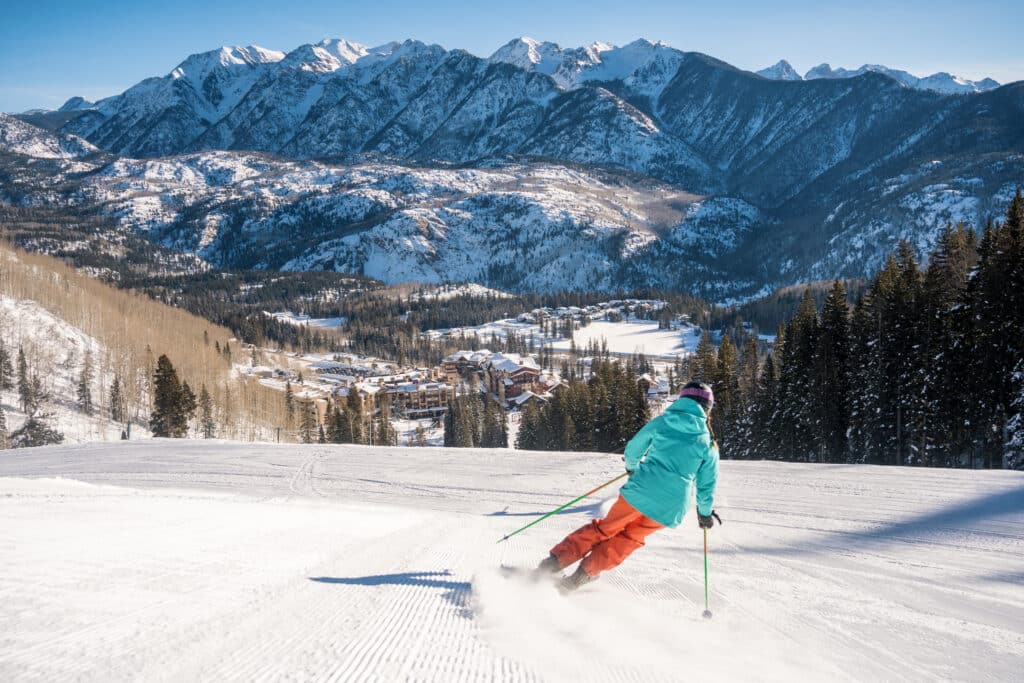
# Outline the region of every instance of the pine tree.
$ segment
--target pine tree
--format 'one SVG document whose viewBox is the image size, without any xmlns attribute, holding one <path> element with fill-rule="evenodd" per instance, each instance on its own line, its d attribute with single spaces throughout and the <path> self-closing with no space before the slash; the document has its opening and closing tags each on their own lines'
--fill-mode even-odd
<svg viewBox="0 0 1024 683">
<path fill-rule="evenodd" d="M 537 430 L 539 422 L 539 413 L 536 401 L 532 400 L 527 403 L 522 412 L 519 428 L 515 445 L 517 449 L 526 450 L 540 450 L 537 439 Z"/>
<path fill-rule="evenodd" d="M 375 443 L 379 445 L 396 446 L 398 439 L 398 435 L 391 422 L 391 417 L 390 402 L 386 399 L 382 402 L 380 412 L 377 419 L 376 436 Z"/>
<path fill-rule="evenodd" d="M 20 428 L 12 433 L 9 438 L 9 446 L 15 448 L 33 447 L 58 444 L 64 441 L 64 435 L 50 426 L 46 421 L 52 416 L 39 413 L 33 410 Z"/>
<path fill-rule="evenodd" d="M 718 361 L 712 383 L 715 399 L 713 412 L 717 438 L 722 446 L 723 456 L 728 457 L 734 445 L 735 436 L 734 431 L 738 418 L 738 411 L 740 400 L 738 363 L 736 349 L 727 333 L 723 338 L 718 351 Z"/>
<path fill-rule="evenodd" d="M 751 440 L 747 458 L 775 460 L 783 457 L 779 445 L 781 438 L 781 409 L 778 392 L 778 377 L 773 354 L 769 353 L 759 376 L 757 395 L 758 401 L 754 410 Z M 778 348 L 779 341 L 775 344 Z M 776 340 L 782 340 L 781 336 Z"/>
<path fill-rule="evenodd" d="M 349 420 L 349 431 L 351 443 L 360 444 L 366 444 L 363 425 L 363 401 L 358 390 L 354 387 L 350 387 L 346 402 L 346 410 Z"/>
<path fill-rule="evenodd" d="M 20 406 L 22 411 L 27 414 L 33 412 L 35 401 L 32 390 L 32 384 L 29 374 L 27 362 L 23 347 L 19 347 L 17 363 L 17 368 L 18 378 L 17 382 Z"/>
<path fill-rule="evenodd" d="M 153 378 L 154 394 L 154 406 L 150 420 L 150 429 L 155 437 L 180 438 L 186 435 L 188 427 L 188 403 L 181 384 L 172 363 L 166 355 L 160 355 Z"/>
<path fill-rule="evenodd" d="M 182 384 L 182 389 L 181 402 L 186 424 L 186 433 L 188 422 L 194 418 L 198 407 L 198 401 L 197 397 L 186 380 Z"/>
<path fill-rule="evenodd" d="M 14 370 L 10 354 L 4 345 L 1 337 L 0 340 L 0 391 L 14 388 Z"/>
<path fill-rule="evenodd" d="M 6 416 L 2 407 L 0 407 L 0 451 L 9 448 L 9 434 L 6 420 Z"/>
<path fill-rule="evenodd" d="M 694 381 L 712 384 L 717 373 L 717 356 L 712 344 L 710 332 L 705 331 L 702 336 L 689 363 L 689 381 Z"/>
<path fill-rule="evenodd" d="M 1013 412 L 1007 424 L 1004 452 L 1003 467 L 1009 469 L 1024 470 L 1024 359 L 1020 359 L 1013 375 L 1013 380 L 1016 395 L 1011 407 Z"/>
<path fill-rule="evenodd" d="M 289 425 L 293 424 L 295 415 L 295 402 L 294 395 L 290 381 L 286 379 L 285 394 L 284 398 L 286 414 Z"/>
<path fill-rule="evenodd" d="M 816 449 L 822 462 L 845 462 L 847 454 L 846 434 L 849 427 L 849 308 L 845 289 L 841 281 L 836 280 L 828 294 L 822 311 L 814 371 L 815 400 L 818 404 L 821 421 L 816 436 Z"/>
<path fill-rule="evenodd" d="M 111 420 L 117 423 L 124 423 L 126 420 L 126 409 L 124 399 L 121 388 L 121 383 L 119 377 L 115 374 L 110 391 L 110 410 Z"/>
<path fill-rule="evenodd" d="M 309 401 L 301 404 L 299 408 L 300 415 L 299 434 L 302 443 L 307 444 L 313 443 L 316 438 L 317 426 L 317 421 L 313 402 Z"/>
<path fill-rule="evenodd" d="M 332 443 L 357 443 L 355 430 L 359 427 L 360 424 L 358 416 L 351 411 L 347 403 L 336 405 L 334 413 L 334 420 L 329 437 Z"/>
<path fill-rule="evenodd" d="M 210 439 L 214 438 L 216 430 L 216 425 L 214 420 L 213 401 L 204 383 L 202 384 L 198 403 L 200 419 L 200 427 L 202 435 L 204 439 Z"/>
<path fill-rule="evenodd" d="M 324 427 L 321 423 L 318 427 L 318 436 L 317 443 L 322 444 L 326 444 L 327 440 Z"/>
<path fill-rule="evenodd" d="M 488 396 L 484 399 L 483 422 L 483 426 L 480 446 L 487 448 L 502 447 L 502 431 L 497 412 L 500 408 L 494 400 Z"/>
<path fill-rule="evenodd" d="M 963 450 L 966 443 L 960 392 L 952 389 L 969 385 L 968 354 L 961 350 L 970 346 L 968 328 L 973 326 L 973 319 L 968 317 L 959 302 L 963 301 L 967 286 L 968 275 L 977 262 L 977 252 L 973 237 L 962 225 L 953 226 L 948 223 L 939 236 L 925 273 L 922 296 L 921 331 L 921 347 L 923 396 L 922 400 L 929 419 L 922 436 L 923 450 L 920 460 L 927 465 L 954 465 L 957 459 L 955 454 Z"/>
<path fill-rule="evenodd" d="M 92 355 L 90 351 L 86 351 L 77 387 L 77 396 L 79 408 L 84 414 L 92 416 L 94 412 L 94 408 L 92 400 L 91 386 L 93 381 L 93 372 Z"/>
</svg>

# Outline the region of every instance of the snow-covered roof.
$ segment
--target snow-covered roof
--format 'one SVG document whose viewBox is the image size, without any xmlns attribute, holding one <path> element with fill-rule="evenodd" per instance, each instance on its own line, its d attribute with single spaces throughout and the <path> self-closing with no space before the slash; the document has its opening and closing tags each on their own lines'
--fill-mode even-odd
<svg viewBox="0 0 1024 683">
<path fill-rule="evenodd" d="M 527 390 L 520 394 L 510 400 L 511 403 L 518 407 L 523 405 L 532 398 L 534 398 L 546 402 L 544 397 Z"/>
<path fill-rule="evenodd" d="M 519 370 L 524 369 L 540 372 L 541 368 L 532 357 L 513 353 L 507 354 L 495 353 L 486 361 L 489 366 L 498 371 L 504 371 L 511 374 Z"/>
</svg>

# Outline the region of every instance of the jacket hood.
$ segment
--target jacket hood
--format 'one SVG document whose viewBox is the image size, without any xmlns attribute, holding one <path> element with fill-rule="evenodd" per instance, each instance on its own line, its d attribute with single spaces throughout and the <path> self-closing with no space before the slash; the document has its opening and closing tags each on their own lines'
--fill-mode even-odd
<svg viewBox="0 0 1024 683">
<path fill-rule="evenodd" d="M 708 433 L 705 413 L 698 403 L 688 398 L 680 398 L 668 407 L 664 415 L 666 424 L 673 429 L 682 433 L 696 435 Z"/>
</svg>

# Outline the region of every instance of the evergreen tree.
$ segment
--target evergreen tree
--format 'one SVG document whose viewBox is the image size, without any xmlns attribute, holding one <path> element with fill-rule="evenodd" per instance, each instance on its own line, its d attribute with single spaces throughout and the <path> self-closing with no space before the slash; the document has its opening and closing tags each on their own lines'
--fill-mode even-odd
<svg viewBox="0 0 1024 683">
<path fill-rule="evenodd" d="M 194 418 L 198 407 L 198 401 L 197 397 L 186 380 L 182 384 L 182 396 L 181 400 L 186 424 L 186 432 L 187 430 L 187 423 Z"/>
<path fill-rule="evenodd" d="M 375 443 L 379 445 L 396 446 L 398 441 L 398 435 L 391 422 L 390 401 L 384 400 L 381 405 L 381 409 L 377 419 L 376 436 Z"/>
<path fill-rule="evenodd" d="M 92 400 L 91 387 L 94 378 L 93 373 L 92 355 L 90 351 L 86 351 L 77 387 L 77 396 L 79 408 L 84 414 L 92 416 L 94 412 L 94 408 Z"/>
<path fill-rule="evenodd" d="M 736 444 L 734 430 L 736 426 L 740 401 L 738 360 L 736 349 L 727 333 L 723 338 L 718 351 L 717 365 L 712 383 L 715 399 L 713 420 L 716 428 L 716 435 L 721 445 L 724 457 L 728 457 Z"/>
<path fill-rule="evenodd" d="M 198 404 L 200 420 L 200 427 L 202 435 L 204 439 L 210 439 L 214 438 L 216 430 L 216 426 L 214 418 L 213 401 L 204 383 L 201 388 Z"/>
<path fill-rule="evenodd" d="M 284 400 L 287 419 L 289 424 L 294 423 L 295 411 L 295 402 L 294 395 L 290 381 L 291 380 L 286 380 L 285 393 Z"/>
<path fill-rule="evenodd" d="M 498 448 L 507 446 L 507 435 L 504 426 L 504 412 L 499 404 L 489 396 L 484 398 L 483 427 L 480 445 L 487 448 Z"/>
<path fill-rule="evenodd" d="M 970 346 L 968 328 L 972 327 L 974 321 L 966 317 L 959 304 L 964 298 L 969 274 L 977 262 L 977 251 L 973 235 L 962 226 L 947 225 L 939 236 L 924 276 L 921 321 L 921 365 L 923 392 L 922 401 L 929 420 L 923 431 L 921 461 L 927 465 L 955 465 L 957 460 L 956 453 L 963 450 L 966 442 L 960 394 L 954 387 L 966 387 L 970 382 L 968 356 L 961 350 Z"/>
<path fill-rule="evenodd" d="M 811 292 L 806 289 L 796 313 L 787 326 L 785 332 L 785 343 L 776 358 L 781 365 L 778 392 L 780 415 L 781 444 L 784 458 L 805 461 L 812 457 L 814 435 L 819 424 L 819 407 L 814 400 L 812 368 L 817 345 L 818 325 L 816 305 Z"/>
<path fill-rule="evenodd" d="M 364 423 L 363 417 L 364 413 L 363 402 L 362 398 L 359 393 L 358 389 L 351 387 L 346 400 L 346 410 L 349 420 L 349 431 L 351 443 L 360 444 L 365 444 Z"/>
<path fill-rule="evenodd" d="M 302 443 L 309 444 L 315 441 L 317 434 L 317 422 L 314 405 L 312 401 L 303 401 L 299 408 L 300 417 L 299 430 L 299 436 Z"/>
<path fill-rule="evenodd" d="M 521 416 L 520 424 L 515 445 L 517 449 L 526 450 L 540 450 L 537 438 L 537 432 L 540 418 L 538 408 L 535 401 L 529 401 L 523 409 Z"/>
<path fill-rule="evenodd" d="M 188 427 L 188 401 L 173 365 L 166 355 L 160 355 L 153 378 L 154 396 L 154 407 L 151 413 L 150 429 L 155 437 L 180 438 L 186 435 Z"/>
<path fill-rule="evenodd" d="M 17 365 L 18 380 L 17 381 L 20 407 L 22 411 L 27 414 L 33 412 L 34 406 L 36 401 L 33 395 L 31 380 L 29 374 L 27 362 L 23 347 L 19 347 Z"/>
<path fill-rule="evenodd" d="M 111 420 L 117 423 L 124 423 L 126 420 L 126 410 L 124 398 L 121 388 L 121 383 L 119 377 L 115 374 L 110 391 L 110 410 Z"/>
<path fill-rule="evenodd" d="M 764 366 L 760 374 L 757 393 L 758 401 L 753 411 L 753 423 L 751 443 L 747 454 L 749 458 L 775 460 L 783 457 L 779 448 L 781 429 L 781 409 L 778 392 L 778 377 L 773 354 L 769 353 L 765 360 Z M 781 336 L 776 340 L 783 340 Z"/>
<path fill-rule="evenodd" d="M 0 340 L 0 391 L 14 388 L 14 370 L 10 354 L 4 345 L 1 337 Z"/>
<path fill-rule="evenodd" d="M 9 442 L 10 447 L 17 448 L 35 447 L 63 443 L 64 435 L 50 426 L 46 421 L 52 416 L 39 413 L 33 410 L 21 427 L 10 435 Z"/>
<path fill-rule="evenodd" d="M 317 442 L 320 444 L 326 444 L 327 442 L 326 436 L 323 424 L 318 425 L 318 437 Z"/>
<path fill-rule="evenodd" d="M 718 368 L 717 356 L 712 344 L 710 332 L 705 331 L 690 360 L 689 381 L 694 381 L 706 383 L 710 385 L 714 383 Z"/>
<path fill-rule="evenodd" d="M 840 280 L 836 280 L 826 299 L 822 312 L 814 370 L 815 400 L 818 404 L 821 421 L 816 436 L 816 449 L 822 462 L 845 462 L 847 455 L 846 435 L 849 425 L 849 309 L 845 288 Z"/>
<path fill-rule="evenodd" d="M 0 407 L 0 450 L 9 448 L 9 433 L 5 414 L 2 407 Z"/>
<path fill-rule="evenodd" d="M 346 404 L 336 404 L 333 409 L 328 425 L 327 438 L 332 443 L 354 443 L 353 428 L 353 423 L 354 417 Z"/>
<path fill-rule="evenodd" d="M 1004 449 L 1004 459 L 1003 466 L 1008 469 L 1024 470 L 1024 358 L 1018 362 L 1013 377 L 1013 381 L 1015 388 L 1016 396 L 1012 404 L 1013 413 L 1008 421 Z"/>
</svg>

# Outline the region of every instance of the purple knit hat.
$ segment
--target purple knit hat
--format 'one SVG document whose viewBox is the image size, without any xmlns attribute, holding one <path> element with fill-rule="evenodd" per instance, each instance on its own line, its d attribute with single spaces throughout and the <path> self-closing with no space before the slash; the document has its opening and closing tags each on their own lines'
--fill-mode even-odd
<svg viewBox="0 0 1024 683">
<path fill-rule="evenodd" d="M 680 398 L 685 397 L 691 398 L 700 404 L 709 412 L 714 405 L 714 397 L 712 389 L 709 385 L 697 382 L 689 382 L 682 390 L 680 394 Z"/>
</svg>

